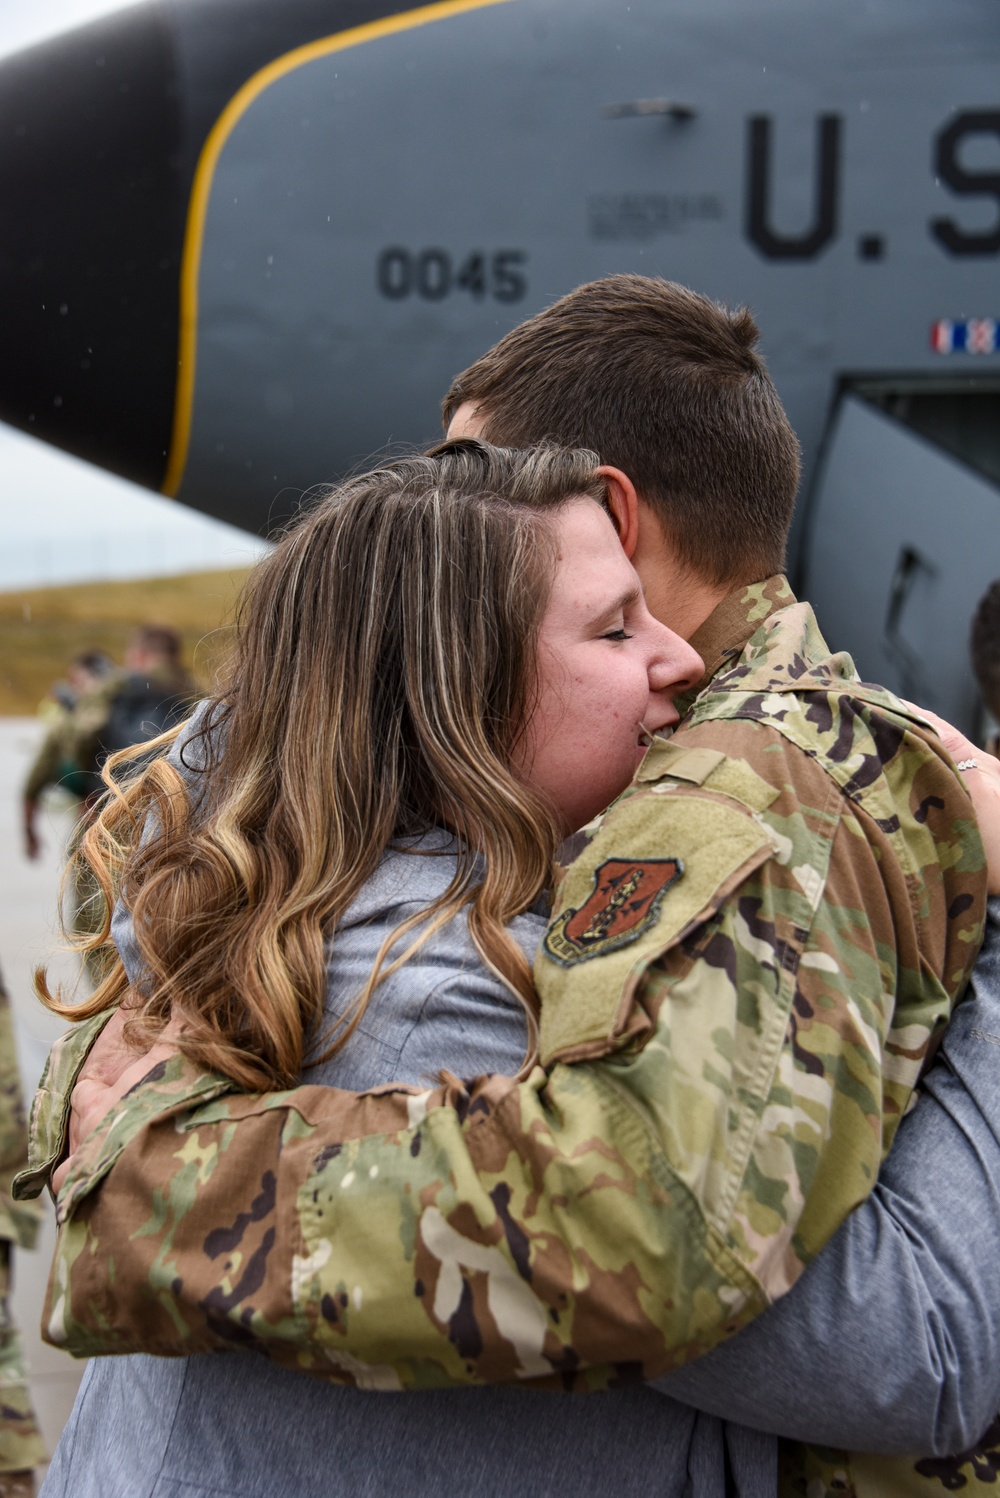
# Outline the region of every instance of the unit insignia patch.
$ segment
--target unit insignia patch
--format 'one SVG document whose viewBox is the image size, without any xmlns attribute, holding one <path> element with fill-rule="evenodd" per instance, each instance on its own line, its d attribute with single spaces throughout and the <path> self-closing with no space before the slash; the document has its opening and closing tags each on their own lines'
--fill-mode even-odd
<svg viewBox="0 0 1000 1498">
<path fill-rule="evenodd" d="M 551 927 L 544 940 L 546 952 L 561 965 L 568 965 L 604 955 L 634 941 L 655 923 L 663 896 L 683 875 L 683 864 L 678 858 L 640 860 L 610 859 L 600 864 L 594 872 L 594 888 L 582 907 L 564 910 Z"/>
</svg>

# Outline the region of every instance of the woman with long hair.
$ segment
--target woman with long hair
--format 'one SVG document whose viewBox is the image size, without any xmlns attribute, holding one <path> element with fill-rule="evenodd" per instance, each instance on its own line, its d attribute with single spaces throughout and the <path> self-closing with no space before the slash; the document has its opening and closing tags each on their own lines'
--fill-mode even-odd
<svg viewBox="0 0 1000 1498">
<path fill-rule="evenodd" d="M 119 920 L 84 944 L 105 956 L 108 975 L 86 1003 L 66 1006 L 43 989 L 51 1008 L 68 1019 L 85 1019 L 127 999 L 130 1032 L 147 1043 L 172 1015 L 187 1055 L 250 1090 L 280 1088 L 343 1050 L 381 989 L 405 965 L 412 999 L 415 966 L 454 961 L 463 976 L 474 962 L 482 984 L 528 1028 L 523 1062 L 534 1058 L 536 1023 L 530 959 L 545 916 L 527 914 L 550 884 L 556 846 L 625 788 L 652 734 L 677 720 L 669 694 L 697 680 L 702 662 L 687 644 L 652 618 L 602 505 L 604 493 L 594 454 L 547 449 L 524 455 L 460 441 L 355 478 L 324 498 L 256 569 L 242 602 L 230 677 L 183 730 L 116 757 L 111 793 L 79 849 Z M 405 912 L 372 939 L 371 901 L 397 882 L 406 885 Z M 146 761 L 174 741 L 171 755 Z"/>
</svg>

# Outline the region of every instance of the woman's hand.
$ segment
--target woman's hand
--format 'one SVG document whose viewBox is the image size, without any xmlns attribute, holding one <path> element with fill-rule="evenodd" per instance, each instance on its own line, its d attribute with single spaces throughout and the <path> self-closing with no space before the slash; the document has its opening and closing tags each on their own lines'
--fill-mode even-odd
<svg viewBox="0 0 1000 1498">
<path fill-rule="evenodd" d="M 976 760 L 976 766 L 962 771 L 975 808 L 988 863 L 988 890 L 991 895 L 1000 894 L 1000 760 L 975 745 L 952 725 L 923 707 L 907 704 L 934 727 L 948 753 L 958 766 L 969 760 Z"/>
<path fill-rule="evenodd" d="M 129 1011 L 120 1008 L 108 1022 L 89 1054 L 72 1093 L 67 1156 L 52 1174 L 51 1183 L 53 1192 L 57 1195 L 70 1170 L 76 1153 L 85 1138 L 100 1125 L 110 1110 L 157 1065 L 173 1058 L 179 1052 L 174 1040 L 178 1032 L 178 1022 L 172 1019 L 163 1033 L 164 1038 L 145 1052 L 138 1052 L 124 1040 L 124 1029 Z"/>
</svg>

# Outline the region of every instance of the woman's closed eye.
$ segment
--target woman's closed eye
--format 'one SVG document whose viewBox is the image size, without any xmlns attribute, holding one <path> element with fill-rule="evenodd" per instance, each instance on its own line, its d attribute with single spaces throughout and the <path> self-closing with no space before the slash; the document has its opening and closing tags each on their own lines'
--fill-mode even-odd
<svg viewBox="0 0 1000 1498">
<path fill-rule="evenodd" d="M 620 642 L 625 641 L 633 638 L 633 633 L 627 632 L 624 627 L 620 627 L 611 631 L 604 633 L 600 638 Z"/>
</svg>

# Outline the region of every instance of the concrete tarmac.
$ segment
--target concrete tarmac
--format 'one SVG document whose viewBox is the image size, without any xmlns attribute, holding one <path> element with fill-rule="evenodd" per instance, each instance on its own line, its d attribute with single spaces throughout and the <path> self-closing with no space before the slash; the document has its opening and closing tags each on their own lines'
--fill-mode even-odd
<svg viewBox="0 0 1000 1498">
<path fill-rule="evenodd" d="M 65 1026 L 45 1010 L 33 993 L 32 974 L 37 965 L 46 965 L 52 978 L 72 988 L 78 968 L 74 959 L 60 949 L 57 914 L 58 888 L 72 816 L 65 804 L 47 805 L 38 822 L 44 848 L 38 861 L 28 861 L 22 852 L 20 790 L 42 734 L 42 724 L 32 719 L 0 718 L 0 965 L 12 1002 L 26 1103 L 30 1102 L 50 1047 Z M 38 1330 L 54 1237 L 53 1208 L 45 1196 L 46 1213 L 38 1249 L 31 1253 L 15 1251 L 13 1309 L 24 1339 L 36 1412 L 50 1453 L 53 1449 L 70 1411 L 85 1365 L 43 1343 Z"/>
</svg>

